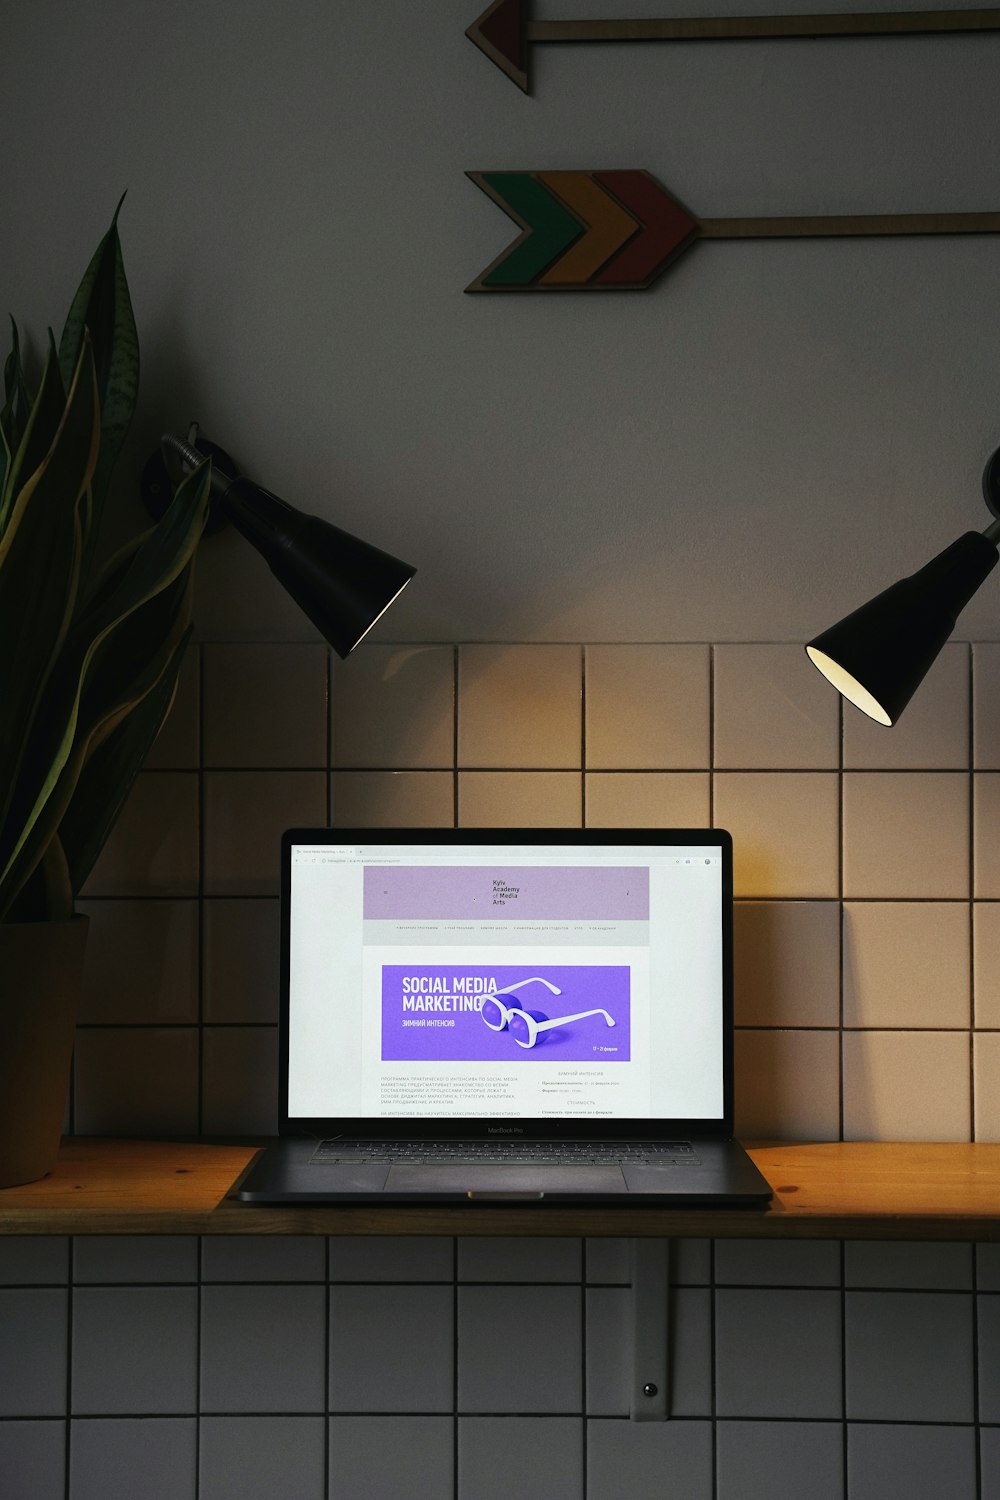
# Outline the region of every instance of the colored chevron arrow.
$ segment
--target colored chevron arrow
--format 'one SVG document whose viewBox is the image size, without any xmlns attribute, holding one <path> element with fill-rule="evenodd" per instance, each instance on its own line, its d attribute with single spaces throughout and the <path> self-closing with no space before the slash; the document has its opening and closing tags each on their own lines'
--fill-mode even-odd
<svg viewBox="0 0 1000 1500">
<path fill-rule="evenodd" d="M 494 0 L 466 30 L 466 35 L 525 92 L 530 92 L 530 51 L 533 43 L 616 42 L 777 39 L 992 31 L 1000 28 L 1000 9 L 975 9 L 842 14 L 648 19 L 534 21 L 531 17 L 531 0 Z"/>
<path fill-rule="evenodd" d="M 627 169 L 592 171 L 469 171 L 466 175 L 517 223 L 521 233 L 465 290 L 469 292 L 644 290 L 698 238 L 776 238 L 1000 233 L 1000 213 L 697 219 L 646 170 Z"/>
<path fill-rule="evenodd" d="M 596 288 L 638 289 L 647 286 L 698 231 L 698 223 L 645 171 L 574 172 L 468 172 L 468 176 L 521 227 L 521 235 L 465 290 L 470 291 L 573 290 Z"/>
</svg>

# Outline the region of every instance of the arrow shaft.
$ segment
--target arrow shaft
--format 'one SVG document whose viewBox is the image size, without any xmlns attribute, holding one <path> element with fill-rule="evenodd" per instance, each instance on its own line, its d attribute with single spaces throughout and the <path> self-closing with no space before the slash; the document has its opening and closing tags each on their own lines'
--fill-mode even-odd
<svg viewBox="0 0 1000 1500">
<path fill-rule="evenodd" d="M 534 42 L 618 42 L 791 38 L 990 31 L 1000 29 L 1000 9 L 967 9 L 958 10 L 810 15 L 649 19 L 528 21 L 526 28 L 527 40 Z"/>
<path fill-rule="evenodd" d="M 702 237 L 723 239 L 740 238 L 771 238 L 915 235 L 1000 233 L 1000 213 L 954 213 L 938 214 L 700 219 L 699 224 Z"/>
</svg>

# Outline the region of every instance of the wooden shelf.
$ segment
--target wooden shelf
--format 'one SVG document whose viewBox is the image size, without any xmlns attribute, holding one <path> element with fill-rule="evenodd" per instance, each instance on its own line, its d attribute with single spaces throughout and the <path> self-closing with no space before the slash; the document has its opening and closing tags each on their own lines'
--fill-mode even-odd
<svg viewBox="0 0 1000 1500">
<path fill-rule="evenodd" d="M 768 1209 L 710 1209 L 496 1207 L 271 1207 L 245 1204 L 228 1195 L 256 1153 L 253 1146 L 67 1138 L 55 1171 L 40 1182 L 0 1191 L 0 1234 L 134 1234 L 527 1235 L 968 1240 L 1000 1240 L 1000 1145 L 861 1143 L 763 1145 L 749 1150 L 776 1192 Z"/>
</svg>

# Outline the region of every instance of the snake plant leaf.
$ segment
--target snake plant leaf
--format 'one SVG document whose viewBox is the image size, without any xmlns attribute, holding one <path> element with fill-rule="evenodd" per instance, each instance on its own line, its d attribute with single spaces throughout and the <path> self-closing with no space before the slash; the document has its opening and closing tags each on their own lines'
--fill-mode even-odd
<svg viewBox="0 0 1000 1500">
<path fill-rule="evenodd" d="M 98 838 L 95 857 L 132 783 L 122 786 L 114 808 L 87 802 L 93 787 L 88 785 L 72 816 L 81 778 L 91 759 L 139 711 L 146 695 L 154 689 L 189 628 L 194 567 L 190 562 L 181 575 L 128 618 L 127 627 L 112 630 L 95 653 L 86 689 L 79 703 L 73 705 L 74 728 L 67 755 L 57 772 L 47 778 L 28 817 L 23 819 L 24 834 L 0 882 L 0 917 L 33 879 L 52 842 L 66 827 L 75 846 L 86 847 Z M 132 637 L 138 635 L 144 643 L 156 642 L 152 655 L 132 646 Z M 129 674 L 129 663 L 136 669 Z"/>
<path fill-rule="evenodd" d="M 189 632 L 193 589 L 193 559 L 178 576 L 107 635 L 97 652 L 79 708 L 70 752 L 5 875 L 6 899 L 13 899 L 32 876 L 56 834 L 63 839 L 73 892 L 83 883 L 127 795 L 144 753 L 163 718 L 164 706 L 152 731 L 145 724 L 143 709 L 147 695 L 154 693 Z M 102 783 L 104 777 L 124 772 L 123 757 L 131 756 L 132 734 L 128 727 L 135 715 L 140 715 L 135 734 L 144 743 L 126 783 L 116 786 Z M 117 748 L 110 756 L 103 753 L 111 740 Z M 98 760 L 94 777 L 87 774 L 91 761 Z"/>
<path fill-rule="evenodd" d="M 92 489 L 95 533 L 98 526 L 114 464 L 120 452 L 135 409 L 139 379 L 139 344 L 117 227 L 122 195 L 108 230 L 94 254 L 72 302 L 60 341 L 59 356 L 64 382 L 77 362 L 86 330 L 93 345 L 101 412 L 101 449 Z M 92 554 L 92 546 L 87 551 L 87 566 Z"/>
<path fill-rule="evenodd" d="M 103 739 L 86 760 L 69 805 L 63 817 L 58 835 L 66 854 L 71 890 L 80 890 L 89 875 L 111 831 L 146 756 L 167 717 L 176 692 L 178 674 L 193 628 L 188 624 L 158 679 L 123 720 Z"/>
<path fill-rule="evenodd" d="M 69 921 L 73 914 L 73 896 L 68 865 L 58 836 L 51 840 L 30 879 L 22 888 L 7 914 L 7 920 L 13 922 Z"/>
<path fill-rule="evenodd" d="M 185 479 L 160 523 L 143 537 L 101 601 L 84 611 L 68 635 L 57 670 L 52 674 L 24 756 L 25 769 L 0 850 L 0 921 L 31 875 L 66 814 L 88 757 L 125 721 L 160 678 L 188 626 L 191 606 L 192 561 L 207 515 L 211 468 L 206 462 Z M 76 833 L 76 846 L 81 849 L 87 841 Z"/>
<path fill-rule="evenodd" d="M 21 363 L 19 335 L 16 323 L 11 317 L 12 347 L 4 366 L 4 404 L 0 411 L 0 488 L 2 490 L 10 460 L 20 443 L 31 406 L 31 399 Z"/>
<path fill-rule="evenodd" d="M 80 507 L 93 473 L 99 441 L 99 414 L 95 376 L 89 342 L 85 342 L 60 423 L 47 455 L 18 493 L 0 544 L 0 640 L 5 643 L 0 660 L 0 850 L 17 840 L 7 822 L 38 710 L 69 629 L 78 592 L 82 545 Z"/>
<path fill-rule="evenodd" d="M 5 415 L 12 406 L 16 390 L 16 386 L 19 379 L 23 384 L 23 373 L 20 356 L 19 333 L 16 322 L 12 316 L 10 318 L 12 347 L 4 366 L 4 392 L 5 404 L 3 410 Z"/>
<path fill-rule="evenodd" d="M 66 397 L 53 338 L 49 331 L 49 349 L 38 392 L 32 405 L 19 444 L 12 457 L 0 495 L 0 536 L 2 536 L 15 499 L 27 478 L 31 476 L 48 455 L 66 407 Z"/>
</svg>

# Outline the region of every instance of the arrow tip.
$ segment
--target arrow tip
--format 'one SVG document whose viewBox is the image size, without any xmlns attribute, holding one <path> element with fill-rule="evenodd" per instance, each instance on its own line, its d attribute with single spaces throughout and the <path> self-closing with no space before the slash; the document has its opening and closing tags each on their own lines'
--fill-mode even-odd
<svg viewBox="0 0 1000 1500">
<path fill-rule="evenodd" d="M 465 34 L 479 47 L 481 51 L 525 92 L 529 92 L 529 79 L 527 69 L 527 17 L 529 0 L 493 0 L 490 4 L 467 29 Z"/>
</svg>

